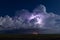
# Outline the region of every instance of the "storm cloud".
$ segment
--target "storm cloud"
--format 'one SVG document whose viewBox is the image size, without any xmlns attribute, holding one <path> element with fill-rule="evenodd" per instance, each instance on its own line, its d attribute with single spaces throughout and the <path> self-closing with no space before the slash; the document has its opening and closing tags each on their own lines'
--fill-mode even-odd
<svg viewBox="0 0 60 40">
<path fill-rule="evenodd" d="M 48 34 L 48 33 L 60 33 L 59 31 L 60 31 L 60 15 L 55 14 L 53 12 L 49 12 L 49 13 L 46 11 L 46 7 L 43 5 L 41 5 L 36 8 L 34 10 L 32 10 L 33 12 L 29 12 L 28 10 L 23 9 L 21 11 L 18 11 L 16 12 L 18 15 L 14 16 L 14 18 L 11 17 L 7 15 L 3 17 L 2 16 L 0 17 L 0 30 L 12 30 L 12 29 L 20 29 L 20 28 L 25 28 L 26 29 L 26 28 L 29 29 L 29 28 L 38 28 L 38 29 L 41 29 L 44 30 L 43 32 Z M 36 18 L 37 16 L 36 15 L 38 15 L 38 17 L 40 17 L 41 19 L 38 20 L 39 23 L 39 20 L 41 20 L 41 23 L 40 24 L 35 24 L 37 22 L 37 18 Z M 32 17 L 32 15 L 34 15 L 34 18 L 30 20 L 29 20 Z M 36 17 L 35 16 L 36 16 Z"/>
</svg>

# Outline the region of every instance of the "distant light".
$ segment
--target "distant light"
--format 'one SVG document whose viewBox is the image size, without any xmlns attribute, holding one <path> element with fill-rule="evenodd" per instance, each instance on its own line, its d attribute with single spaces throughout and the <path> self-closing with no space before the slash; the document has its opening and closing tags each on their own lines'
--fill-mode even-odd
<svg viewBox="0 0 60 40">
<path fill-rule="evenodd" d="M 32 34 L 38 34 L 38 32 L 34 32 L 36 31 L 32 32 Z"/>
</svg>

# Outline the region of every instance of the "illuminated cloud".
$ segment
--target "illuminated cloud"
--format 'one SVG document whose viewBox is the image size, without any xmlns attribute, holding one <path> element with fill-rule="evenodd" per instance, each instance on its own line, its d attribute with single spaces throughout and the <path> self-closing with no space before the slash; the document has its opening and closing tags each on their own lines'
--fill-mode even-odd
<svg viewBox="0 0 60 40">
<path fill-rule="evenodd" d="M 57 15 L 51 12 L 49 13 L 46 12 L 46 7 L 43 5 L 41 5 L 39 6 L 32 11 L 34 12 L 29 12 L 29 11 L 24 9 L 20 11 L 15 12 L 18 14 L 13 18 L 11 18 L 11 17 L 7 15 L 4 17 L 1 16 L 0 19 L 0 30 L 10 30 L 14 29 L 27 28 L 37 28 L 43 30 L 42 32 L 45 33 L 60 33 L 59 30 L 60 32 L 60 15 Z"/>
</svg>

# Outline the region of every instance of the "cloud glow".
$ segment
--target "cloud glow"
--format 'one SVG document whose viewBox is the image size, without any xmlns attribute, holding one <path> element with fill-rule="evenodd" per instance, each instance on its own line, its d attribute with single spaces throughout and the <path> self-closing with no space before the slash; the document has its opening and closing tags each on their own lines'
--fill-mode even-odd
<svg viewBox="0 0 60 40">
<path fill-rule="evenodd" d="M 29 18 L 29 20 L 31 20 L 35 18 L 36 20 L 35 24 L 42 24 L 42 20 L 43 20 L 41 16 L 39 15 L 41 14 L 34 15 L 33 13 Z M 42 16 L 43 16 L 43 15 L 42 14 Z"/>
<path fill-rule="evenodd" d="M 7 15 L 3 17 L 1 16 L 0 18 L 0 30 L 12 30 L 12 29 L 20 29 L 20 28 L 25 28 L 26 29 L 26 28 L 28 29 L 31 28 L 32 29 L 32 28 L 38 28 L 42 30 L 44 30 L 43 32 L 45 33 L 60 33 L 59 31 L 60 31 L 60 15 L 56 15 L 56 14 L 50 12 L 48 13 L 48 12 L 46 12 L 46 7 L 44 5 L 41 5 L 33 10 L 32 10 L 33 12 L 30 12 L 26 10 L 22 10 L 22 11 L 17 12 L 18 15 L 15 16 L 13 19 L 13 18 Z M 18 16 L 19 15 L 19 16 Z"/>
</svg>

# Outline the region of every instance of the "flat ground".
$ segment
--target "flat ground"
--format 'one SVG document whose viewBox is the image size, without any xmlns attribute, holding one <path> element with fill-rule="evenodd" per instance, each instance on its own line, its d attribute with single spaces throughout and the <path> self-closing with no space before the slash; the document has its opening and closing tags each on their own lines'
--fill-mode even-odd
<svg viewBox="0 0 60 40">
<path fill-rule="evenodd" d="M 31 34 L 27 35 L 29 34 L 24 35 L 16 34 L 0 34 L 0 38 L 60 38 L 60 35 L 58 34 Z"/>
</svg>

